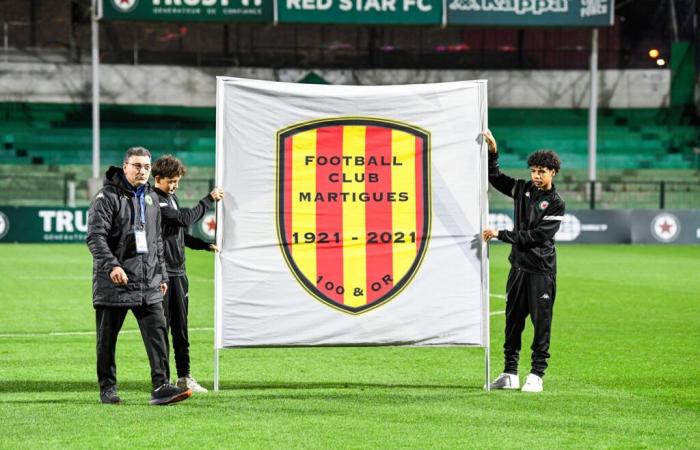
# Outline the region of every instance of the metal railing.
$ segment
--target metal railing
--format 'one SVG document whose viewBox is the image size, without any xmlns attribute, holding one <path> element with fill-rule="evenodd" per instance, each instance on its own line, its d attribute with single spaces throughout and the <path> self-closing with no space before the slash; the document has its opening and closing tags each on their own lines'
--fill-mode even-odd
<svg viewBox="0 0 700 450">
<path fill-rule="evenodd" d="M 23 174 L 16 175 L 6 174 L 0 175 L 0 206 L 42 206 L 83 207 L 88 206 L 90 202 L 88 191 L 88 178 L 81 179 L 70 173 L 54 175 L 46 174 L 39 175 Z M 214 185 L 214 179 L 206 178 L 185 178 L 182 183 L 182 187 L 177 194 L 182 206 L 187 207 L 195 204 L 212 190 Z"/>
<path fill-rule="evenodd" d="M 700 210 L 700 182 L 660 181 L 644 181 L 631 180 L 627 181 L 579 181 L 558 182 L 556 186 L 558 191 L 566 203 L 567 209 L 669 209 Z M 494 209 L 507 209 L 512 208 L 512 200 L 491 189 L 489 193 L 490 207 Z"/>
<path fill-rule="evenodd" d="M 457 27 L 439 28 L 431 26 L 350 26 L 285 24 L 272 27 L 266 24 L 215 24 L 187 25 L 183 34 L 181 24 L 146 25 L 140 22 L 105 22 L 101 34 L 102 44 L 100 59 L 105 64 L 158 64 L 192 66 L 228 66 L 286 68 L 347 68 L 351 69 L 388 68 L 524 70 L 538 69 L 587 70 L 589 66 L 589 51 L 585 37 L 575 44 L 560 43 L 554 38 L 542 40 L 542 44 L 536 47 L 526 46 L 525 41 L 541 39 L 548 31 L 534 31 L 534 37 L 524 34 L 518 39 L 506 39 L 493 44 L 484 44 L 485 35 L 494 32 L 486 27 L 465 35 Z M 0 62 L 19 62 L 84 63 L 90 60 L 89 23 L 39 21 L 32 22 L 28 16 L 24 21 L 0 21 Z M 634 48 L 610 48 L 605 46 L 599 50 L 600 67 L 604 69 L 643 68 L 652 69 L 656 66 L 643 49 Z M 46 29 L 38 35 L 37 28 Z"/>
<path fill-rule="evenodd" d="M 700 210 L 700 182 L 672 181 L 630 181 L 561 181 L 557 183 L 557 190 L 565 201 L 568 209 L 669 209 Z M 52 175 L 48 173 L 42 175 L 22 174 L 0 174 L 0 206 L 87 206 L 90 201 L 88 194 L 88 179 L 69 173 Z M 178 192 L 178 197 L 182 205 L 186 207 L 194 204 L 210 192 L 214 185 L 214 178 L 193 178 L 185 177 Z M 491 188 L 489 192 L 490 209 L 512 209 L 512 200 Z"/>
</svg>

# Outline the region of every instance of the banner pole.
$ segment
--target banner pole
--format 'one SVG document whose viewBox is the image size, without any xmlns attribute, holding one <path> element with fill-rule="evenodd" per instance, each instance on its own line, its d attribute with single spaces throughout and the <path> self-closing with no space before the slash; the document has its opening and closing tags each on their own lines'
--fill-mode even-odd
<svg viewBox="0 0 700 450">
<path fill-rule="evenodd" d="M 490 393 L 490 347 L 486 345 L 485 350 L 485 390 Z"/>
<path fill-rule="evenodd" d="M 481 167 L 480 168 L 480 213 L 481 215 L 479 236 L 476 237 L 481 241 L 481 274 L 482 288 L 482 341 L 485 351 L 485 387 L 486 391 L 490 391 L 489 385 L 490 375 L 490 301 L 488 243 L 482 239 L 483 232 L 488 226 L 488 216 L 489 212 L 488 201 L 488 148 L 482 136 L 480 156 Z M 482 125 L 482 131 L 488 130 L 488 108 L 487 81 L 484 80 L 479 90 L 480 94 L 480 109 Z"/>
<path fill-rule="evenodd" d="M 215 279 L 214 324 L 214 389 L 215 393 L 219 391 L 220 379 L 220 369 L 219 365 L 220 361 L 219 349 L 220 323 L 220 314 L 219 310 L 220 306 L 220 301 L 219 297 L 220 293 L 219 280 L 220 272 L 219 255 L 215 255 Z M 215 207 L 215 215 L 217 222 L 217 229 L 215 232 L 215 241 L 220 253 L 221 249 L 219 239 L 220 234 L 218 231 L 219 212 L 218 201 Z"/>
<path fill-rule="evenodd" d="M 219 374 L 219 349 L 215 347 L 214 352 L 214 391 L 217 392 L 219 391 L 219 385 L 220 381 Z"/>
<path fill-rule="evenodd" d="M 222 312 L 222 289 L 221 285 L 222 279 L 222 269 L 220 260 L 223 249 L 223 231 L 220 226 L 223 222 L 222 220 L 224 203 L 228 197 L 227 193 L 224 193 L 224 198 L 221 202 L 217 202 L 215 208 L 216 225 L 215 240 L 218 251 L 215 257 L 214 278 L 215 285 L 214 286 L 214 391 L 218 393 L 220 384 L 220 359 L 219 350 L 223 347 Z M 223 130 L 224 126 L 223 119 L 224 110 L 222 104 L 224 95 L 223 90 L 223 81 L 221 77 L 217 77 L 216 104 L 216 139 L 215 152 L 216 156 L 215 161 L 215 186 L 222 186 L 223 178 Z"/>
</svg>

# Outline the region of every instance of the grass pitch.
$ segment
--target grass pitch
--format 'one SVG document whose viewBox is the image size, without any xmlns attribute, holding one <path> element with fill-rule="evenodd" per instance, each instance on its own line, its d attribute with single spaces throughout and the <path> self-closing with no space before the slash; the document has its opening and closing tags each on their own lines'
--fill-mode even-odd
<svg viewBox="0 0 700 450">
<path fill-rule="evenodd" d="M 150 386 L 147 360 L 133 315 L 128 317 L 117 348 L 118 378 L 124 406 L 100 405 L 95 372 L 94 315 L 91 303 L 91 258 L 85 245 L 1 245 L 0 251 L 0 448 L 361 448 L 699 448 L 700 437 L 700 247 L 654 246 L 559 246 L 558 296 L 555 303 L 550 367 L 542 394 L 483 391 L 483 350 L 460 348 L 333 348 L 225 350 L 221 359 L 222 392 L 198 395 L 173 407 L 148 407 Z M 191 291 L 190 317 L 193 375 L 210 388 L 213 376 L 212 324 L 213 262 L 209 252 L 188 253 Z M 493 245 L 491 251 L 491 292 L 502 296 L 508 269 L 506 245 Z M 504 315 L 492 315 L 492 377 L 500 373 Z M 527 326 L 521 376 L 529 369 L 531 325 Z M 493 296 L 492 311 L 504 311 L 504 299 Z"/>
</svg>

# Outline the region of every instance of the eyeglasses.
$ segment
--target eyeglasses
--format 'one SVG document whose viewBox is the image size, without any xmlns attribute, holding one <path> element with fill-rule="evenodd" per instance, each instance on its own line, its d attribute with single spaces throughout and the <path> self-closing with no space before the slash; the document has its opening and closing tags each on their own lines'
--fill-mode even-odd
<svg viewBox="0 0 700 450">
<path fill-rule="evenodd" d="M 151 165 L 148 164 L 144 165 L 137 163 L 126 163 L 134 167 L 137 171 L 141 171 L 143 169 L 150 172 L 151 170 Z"/>
</svg>

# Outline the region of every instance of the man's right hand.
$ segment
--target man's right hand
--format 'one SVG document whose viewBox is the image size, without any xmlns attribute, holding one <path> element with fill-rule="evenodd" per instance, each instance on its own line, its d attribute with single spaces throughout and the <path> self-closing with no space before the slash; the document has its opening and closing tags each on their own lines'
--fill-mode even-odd
<svg viewBox="0 0 700 450">
<path fill-rule="evenodd" d="M 127 285 L 128 281 L 128 277 L 124 271 L 121 267 L 118 266 L 113 268 L 110 274 L 110 277 L 113 282 L 118 285 Z"/>
<path fill-rule="evenodd" d="M 210 196 L 214 201 L 218 201 L 224 198 L 224 193 L 223 189 L 219 187 L 216 187 L 211 191 Z"/>
<path fill-rule="evenodd" d="M 489 153 L 493 153 L 493 154 L 497 153 L 497 144 L 495 139 L 490 130 L 487 130 L 481 133 L 484 137 L 487 143 Z"/>
</svg>

